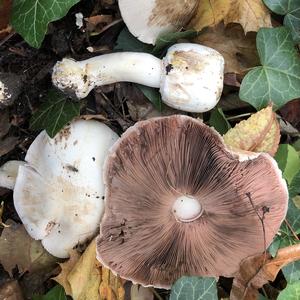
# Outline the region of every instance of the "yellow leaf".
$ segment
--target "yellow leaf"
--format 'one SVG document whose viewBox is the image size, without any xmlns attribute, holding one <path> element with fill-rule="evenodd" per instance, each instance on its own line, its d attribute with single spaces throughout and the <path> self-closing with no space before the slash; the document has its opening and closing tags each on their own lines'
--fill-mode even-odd
<svg viewBox="0 0 300 300">
<path fill-rule="evenodd" d="M 235 127 L 231 129 L 223 136 L 225 144 L 233 148 L 249 151 L 252 151 L 261 144 L 266 135 L 270 129 L 272 125 L 274 116 L 271 105 L 265 108 L 256 113 L 246 120 L 239 122 Z"/>
<path fill-rule="evenodd" d="M 246 33 L 250 31 L 258 31 L 262 27 L 271 27 L 271 20 L 269 12 L 261 0 L 203 0 L 199 2 L 197 12 L 190 22 L 189 27 L 199 31 L 208 26 L 214 26 L 218 25 L 223 20 L 226 26 L 229 23 L 240 23 Z"/>
<path fill-rule="evenodd" d="M 80 258 L 76 257 L 71 254 L 70 259 L 65 263 L 61 264 L 62 272 L 54 279 L 61 284 L 62 284 L 65 289 L 67 294 L 71 296 L 75 300 L 124 300 L 125 296 L 125 292 L 123 287 L 123 283 L 121 279 L 115 276 L 107 269 L 101 266 L 96 257 L 96 243 L 94 239 L 85 251 Z"/>
<path fill-rule="evenodd" d="M 267 133 L 263 140 L 253 151 L 256 152 L 264 152 L 268 153 L 272 156 L 274 156 L 277 151 L 279 145 L 280 139 L 280 128 L 279 123 L 276 118 L 275 113 L 274 116 L 270 130 Z"/>
</svg>

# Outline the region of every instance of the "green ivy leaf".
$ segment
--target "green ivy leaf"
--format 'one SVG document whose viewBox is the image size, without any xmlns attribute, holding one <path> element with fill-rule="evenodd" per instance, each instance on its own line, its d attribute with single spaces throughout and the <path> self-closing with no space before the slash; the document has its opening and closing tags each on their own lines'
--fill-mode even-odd
<svg viewBox="0 0 300 300">
<path fill-rule="evenodd" d="M 210 116 L 209 123 L 209 125 L 213 127 L 222 135 L 226 133 L 231 127 L 231 126 L 227 120 L 221 108 L 215 108 L 212 112 Z"/>
<path fill-rule="evenodd" d="M 285 27 L 280 27 L 276 28 L 264 28 L 260 29 L 257 35 L 256 42 L 259 55 L 262 66 L 255 68 L 248 73 L 243 80 L 240 89 L 239 95 L 242 100 L 250 104 L 259 110 L 267 106 L 271 100 L 274 104 L 274 108 L 278 109 L 291 100 L 300 97 L 300 57 L 294 45 L 290 31 Z"/>
<path fill-rule="evenodd" d="M 289 195 L 291 199 L 300 194 L 300 171 L 298 171 L 298 172 L 293 178 L 290 184 L 289 189 Z"/>
<path fill-rule="evenodd" d="M 213 278 L 189 277 L 184 276 L 179 279 L 175 283 L 172 287 L 171 291 L 170 300 L 217 300 L 218 298 L 217 293 L 216 280 Z"/>
<path fill-rule="evenodd" d="M 295 43 L 299 43 L 300 41 L 300 1 L 298 0 L 263 0 L 266 6 L 275 13 L 281 15 L 285 15 L 284 20 L 284 25 L 286 26 L 290 29 Z"/>
<path fill-rule="evenodd" d="M 300 283 L 299 281 L 294 283 L 288 284 L 287 284 L 286 288 L 282 291 L 280 293 L 277 299 L 278 300 L 285 300 L 300 299 Z"/>
<path fill-rule="evenodd" d="M 153 88 L 146 86 L 138 84 L 135 85 L 142 91 L 142 92 L 153 104 L 158 111 L 162 111 L 163 107 L 161 97 L 161 95 L 158 89 Z"/>
<path fill-rule="evenodd" d="M 291 183 L 294 177 L 298 172 L 300 169 L 300 160 L 298 152 L 290 145 L 288 144 L 280 144 L 276 154 L 274 158 L 277 162 L 279 167 L 283 173 L 283 177 L 286 179 L 289 184 Z"/>
<path fill-rule="evenodd" d="M 27 43 L 34 47 L 39 48 L 42 42 L 47 31 L 47 25 L 51 22 L 59 19 L 65 16 L 70 8 L 81 0 L 54 0 L 50 1 L 46 0 L 14 0 L 12 10 L 11 23 L 13 27 L 24 39 Z"/>
<path fill-rule="evenodd" d="M 34 113 L 30 121 L 30 128 L 34 130 L 45 129 L 50 137 L 52 138 L 69 122 L 75 117 L 80 114 L 80 103 L 75 103 L 66 98 L 66 96 L 60 92 L 55 90 L 50 90 L 47 96 L 46 102 L 41 105 L 38 111 Z"/>
<path fill-rule="evenodd" d="M 33 300 L 67 300 L 67 298 L 64 290 L 62 286 L 58 285 L 57 285 L 51 289 L 46 295 L 40 296 L 35 296 L 34 295 Z"/>
<path fill-rule="evenodd" d="M 162 36 L 159 36 L 157 40 L 154 48 L 152 52 L 153 54 L 158 56 L 162 53 L 164 49 L 169 47 L 174 44 L 180 39 L 190 39 L 196 37 L 198 34 L 199 33 L 193 30 L 186 30 L 188 31 L 177 32 L 173 32 L 161 35 Z"/>
</svg>

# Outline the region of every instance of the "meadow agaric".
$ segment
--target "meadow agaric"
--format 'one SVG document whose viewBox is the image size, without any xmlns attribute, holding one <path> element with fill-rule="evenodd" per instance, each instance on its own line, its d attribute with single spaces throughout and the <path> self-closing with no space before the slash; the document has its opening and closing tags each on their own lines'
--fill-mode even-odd
<svg viewBox="0 0 300 300">
<path fill-rule="evenodd" d="M 91 237 L 97 231 L 104 208 L 104 187 L 102 175 L 103 163 L 109 149 L 119 137 L 107 126 L 96 121 L 78 120 L 65 127 L 52 140 L 44 130 L 39 134 L 29 148 L 25 158 L 26 163 L 19 166 L 13 193 L 15 208 L 28 233 L 35 239 L 42 240 L 43 245 L 49 253 L 57 257 L 68 257 L 70 250 L 79 243 Z"/>
<path fill-rule="evenodd" d="M 141 0 L 137 1 L 131 0 L 119 0 L 118 3 L 122 17 L 130 32 L 140 40 L 145 43 L 154 44 L 159 36 L 159 35 L 180 30 L 185 25 L 190 21 L 199 2 L 198 0 L 164 0 L 160 1 L 154 0 Z"/>
<path fill-rule="evenodd" d="M 165 57 L 161 60 L 150 54 L 146 53 L 122 52 L 103 55 L 95 57 L 82 61 L 76 61 L 66 58 L 59 62 L 54 66 L 52 77 L 53 82 L 59 89 L 75 93 L 78 98 L 85 98 L 93 88 L 100 86 L 117 82 L 127 81 L 141 84 L 156 88 L 160 88 L 162 99 L 167 105 L 180 110 L 191 112 L 204 112 L 213 108 L 217 103 L 222 93 L 223 85 L 224 58 L 214 49 L 200 45 L 188 43 L 182 43 L 171 46 Z"/>
<path fill-rule="evenodd" d="M 275 161 L 267 154 L 256 154 L 247 158 L 227 150 L 220 135 L 213 129 L 190 117 L 177 115 L 169 117 L 151 119 L 137 123 L 124 134 L 112 148 L 105 164 L 106 203 L 97 244 L 97 256 L 101 263 L 122 277 L 147 286 L 169 288 L 174 281 L 184 275 L 207 276 L 233 276 L 244 258 L 264 251 L 270 244 L 286 215 L 288 200 L 287 186 Z"/>
</svg>

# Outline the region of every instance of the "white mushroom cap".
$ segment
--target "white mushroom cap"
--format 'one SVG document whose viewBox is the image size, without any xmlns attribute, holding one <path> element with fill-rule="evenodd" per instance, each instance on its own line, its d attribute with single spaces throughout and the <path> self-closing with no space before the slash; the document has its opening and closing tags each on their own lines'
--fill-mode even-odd
<svg viewBox="0 0 300 300">
<path fill-rule="evenodd" d="M 107 126 L 96 121 L 89 121 L 79 120 L 66 127 L 52 139 L 48 137 L 45 131 L 41 132 L 30 147 L 25 158 L 27 165 L 20 166 L 14 190 L 14 201 L 15 207 L 28 233 L 35 239 L 41 239 L 43 245 L 52 255 L 63 258 L 68 256 L 71 249 L 79 242 L 83 242 L 95 233 L 100 222 L 104 207 L 104 186 L 102 176 L 103 164 L 109 149 L 119 137 Z"/>
<path fill-rule="evenodd" d="M 24 165 L 25 163 L 21 161 L 13 160 L 12 161 L 8 161 L 0 167 L 0 187 L 3 187 L 9 189 L 13 189 L 14 187 L 16 178 L 18 171 L 20 165 Z"/>
<path fill-rule="evenodd" d="M 224 59 L 222 55 L 214 49 L 200 45 L 188 43 L 180 43 L 170 47 L 163 61 L 166 76 L 162 76 L 162 82 L 160 86 L 160 92 L 165 103 L 174 108 L 190 112 L 203 112 L 211 110 L 218 102 L 221 96 L 223 87 L 224 67 Z"/>
<path fill-rule="evenodd" d="M 119 6 L 122 17 L 128 28 L 131 33 L 144 43 L 155 44 L 157 37 L 164 33 L 173 32 L 178 30 L 186 24 L 187 24 L 192 17 L 193 13 L 197 6 L 199 0 L 141 0 L 137 1 L 131 0 L 118 0 Z"/>
</svg>

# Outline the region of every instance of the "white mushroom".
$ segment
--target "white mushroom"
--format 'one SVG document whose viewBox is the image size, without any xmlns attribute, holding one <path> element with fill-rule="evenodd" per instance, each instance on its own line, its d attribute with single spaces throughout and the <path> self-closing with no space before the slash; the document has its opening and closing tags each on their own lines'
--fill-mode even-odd
<svg viewBox="0 0 300 300">
<path fill-rule="evenodd" d="M 155 44 L 158 36 L 165 33 L 174 32 L 180 29 L 189 22 L 198 4 L 199 0 L 141 0 L 137 1 L 131 0 L 119 0 L 118 3 L 122 17 L 130 32 L 144 43 Z"/>
<path fill-rule="evenodd" d="M 35 239 L 39 239 L 48 252 L 57 257 L 68 257 L 70 251 L 75 245 L 88 239 L 97 231 L 104 208 L 104 186 L 102 176 L 103 164 L 109 149 L 119 137 L 107 126 L 96 121 L 89 121 L 79 120 L 72 123 L 61 131 L 52 139 L 44 131 L 40 133 L 29 148 L 25 158 L 26 164 L 20 166 L 14 188 L 14 205 L 19 216 L 29 234 Z"/>
<path fill-rule="evenodd" d="M 165 57 L 161 60 L 152 55 L 145 53 L 122 52 L 103 55 L 95 57 L 82 61 L 76 61 L 66 58 L 59 62 L 54 66 L 52 77 L 53 83 L 59 89 L 75 93 L 78 98 L 85 98 L 93 88 L 100 86 L 117 82 L 127 81 L 141 84 L 156 88 L 160 88 L 162 99 L 166 104 L 174 108 L 190 112 L 204 112 L 213 108 L 217 103 L 222 93 L 223 85 L 224 59 L 218 52 L 211 48 L 200 45 L 188 43 L 182 43 L 171 46 L 168 51 Z"/>
</svg>

